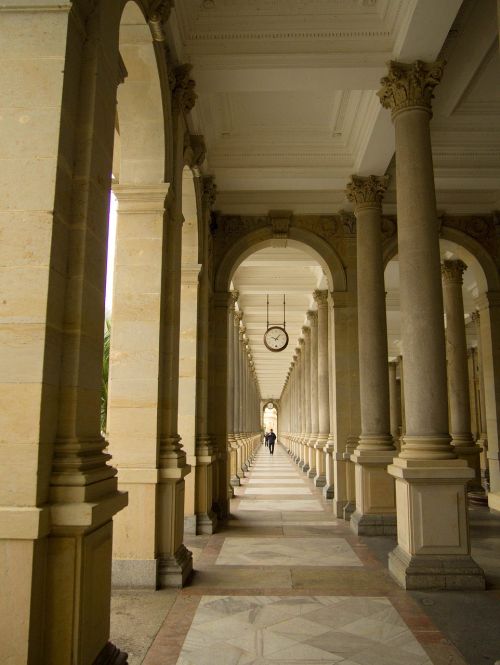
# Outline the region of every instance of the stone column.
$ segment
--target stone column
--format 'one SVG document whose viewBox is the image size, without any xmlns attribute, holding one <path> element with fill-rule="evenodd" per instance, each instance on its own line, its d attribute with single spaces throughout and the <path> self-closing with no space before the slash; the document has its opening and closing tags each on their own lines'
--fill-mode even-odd
<svg viewBox="0 0 500 665">
<path fill-rule="evenodd" d="M 237 362 L 237 355 L 235 351 L 237 339 L 237 326 L 239 326 L 239 318 L 235 309 L 235 305 L 239 295 L 237 291 L 234 291 L 230 294 L 232 299 L 230 304 L 228 322 L 228 367 L 227 371 L 228 379 L 227 401 L 228 439 L 228 446 L 230 458 L 230 483 L 232 487 L 240 486 L 240 478 L 238 474 L 239 468 L 237 465 L 237 453 L 238 447 L 235 435 L 237 429 L 235 403 L 236 401 L 235 397 L 239 391 L 239 382 L 237 372 L 238 367 Z"/>
<path fill-rule="evenodd" d="M 443 63 L 429 64 L 418 61 L 411 64 L 392 62 L 379 94 L 383 106 L 391 109 L 396 133 L 397 202 L 402 336 L 404 355 L 404 382 L 406 429 L 401 454 L 388 469 L 396 480 L 398 535 L 398 547 L 389 555 L 389 570 L 404 588 L 484 588 L 484 574 L 471 558 L 466 502 L 467 482 L 474 474 L 465 461 L 456 459 L 448 431 L 447 387 L 443 303 L 440 273 L 440 254 L 429 124 L 433 91 L 442 76 Z"/>
<path fill-rule="evenodd" d="M 298 463 L 297 440 L 297 421 L 298 417 L 297 396 L 297 385 L 298 371 L 297 367 L 298 357 L 296 351 L 292 358 L 292 365 L 291 376 L 292 380 L 291 393 L 291 407 L 292 421 L 291 425 L 292 431 L 291 437 L 292 445 L 292 455 L 295 462 Z"/>
<path fill-rule="evenodd" d="M 317 341 L 318 349 L 317 353 L 318 389 L 318 436 L 316 446 L 317 456 L 321 457 L 317 469 L 317 475 L 315 481 L 316 486 L 323 487 L 324 496 L 328 499 L 333 498 L 333 442 L 329 443 L 330 424 L 329 375 L 328 330 L 328 290 L 317 290 L 312 293 L 317 306 Z"/>
<path fill-rule="evenodd" d="M 479 311 L 474 311 L 471 315 L 471 319 L 475 328 L 477 339 L 477 347 L 476 351 L 477 367 L 476 390 L 477 400 L 478 438 L 476 442 L 483 450 L 481 457 L 483 458 L 481 471 L 482 475 L 482 484 L 487 492 L 489 488 L 489 474 L 487 453 L 488 451 L 488 440 L 486 427 L 485 395 L 482 350 L 481 339 L 480 316 Z"/>
<path fill-rule="evenodd" d="M 488 496 L 488 506 L 500 512 L 500 382 L 499 378 L 500 374 L 500 292 L 494 292 L 490 291 L 479 296 L 477 303 L 480 315 L 480 339 L 481 359 L 483 368 L 484 396 L 488 445 L 488 461 L 490 476 L 490 490 Z"/>
<path fill-rule="evenodd" d="M 312 450 L 310 446 L 311 424 L 311 364 L 310 329 L 307 325 L 302 328 L 302 333 L 304 337 L 304 408 L 305 406 L 304 430 L 305 434 L 304 439 L 304 457 L 305 463 L 302 468 L 303 472 L 309 475 L 311 460 L 311 456 Z"/>
<path fill-rule="evenodd" d="M 390 429 L 395 445 L 398 450 L 400 446 L 399 442 L 401 422 L 401 403 L 400 390 L 397 379 L 397 370 L 398 364 L 395 360 L 388 364 L 389 382 L 390 419 Z"/>
<path fill-rule="evenodd" d="M 305 342 L 304 338 L 299 338 L 299 351 L 298 355 L 299 373 L 299 390 L 298 394 L 299 406 L 299 458 L 300 456 L 299 466 L 302 470 L 307 463 L 305 445 L 306 435 L 305 431 L 306 423 L 305 387 Z"/>
<path fill-rule="evenodd" d="M 114 299 L 112 312 L 108 404 L 108 426 L 110 450 L 119 472 L 119 488 L 129 493 L 129 507 L 115 518 L 113 526 L 113 585 L 119 587 L 144 587 L 153 589 L 157 587 L 158 562 L 157 543 L 158 441 L 159 437 L 158 420 L 158 382 L 160 359 L 160 326 L 162 291 L 161 276 L 162 254 L 160 250 L 162 243 L 166 197 L 170 185 L 121 185 L 114 188 L 118 204 L 114 283 Z M 144 511 L 148 514 L 149 520 L 143 520 Z"/>
<path fill-rule="evenodd" d="M 318 385 L 318 318 L 317 311 L 308 311 L 307 314 L 310 326 L 310 335 L 311 357 L 310 363 L 311 367 L 311 433 L 310 444 L 312 455 L 310 464 L 311 468 L 308 475 L 313 478 L 316 486 L 324 486 L 317 484 L 316 479 L 320 477 L 322 472 L 324 476 L 324 455 L 323 451 L 317 448 L 319 429 Z"/>
<path fill-rule="evenodd" d="M 453 446 L 458 457 L 467 461 L 468 465 L 474 470 L 475 476 L 469 483 L 470 489 L 480 489 L 480 471 L 479 456 L 481 449 L 475 445 L 471 431 L 470 398 L 468 380 L 467 346 L 466 339 L 462 288 L 463 280 L 463 273 L 467 267 L 461 260 L 445 260 L 442 265 L 442 273 L 444 304 L 446 319 L 446 350 L 448 381 L 448 396 L 450 427 Z"/>
<path fill-rule="evenodd" d="M 351 529 L 359 535 L 371 535 L 392 534 L 396 532 L 396 515 L 394 481 L 386 470 L 396 453 L 390 429 L 389 384 L 387 368 L 387 358 L 388 354 L 381 224 L 382 220 L 382 200 L 387 184 L 387 178 L 375 176 L 363 177 L 353 176 L 347 188 L 347 198 L 354 203 L 357 226 L 357 266 L 358 333 L 361 429 L 358 446 L 351 458 L 355 465 L 355 483 L 356 509 L 350 519 Z"/>
</svg>

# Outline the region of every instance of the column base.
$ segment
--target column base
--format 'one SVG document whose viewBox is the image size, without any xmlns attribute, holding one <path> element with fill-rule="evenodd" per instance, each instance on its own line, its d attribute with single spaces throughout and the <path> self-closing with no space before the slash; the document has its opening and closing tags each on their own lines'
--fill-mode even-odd
<svg viewBox="0 0 500 665">
<path fill-rule="evenodd" d="M 158 571 L 158 559 L 147 559 L 143 560 L 133 559 L 113 559 L 112 564 L 112 587 L 119 589 L 157 589 Z"/>
<path fill-rule="evenodd" d="M 470 468 L 474 470 L 474 478 L 471 479 L 468 484 L 469 490 L 473 491 L 482 489 L 481 480 L 480 458 L 480 454 L 482 450 L 478 445 L 461 445 L 453 440 L 455 453 L 459 459 L 465 460 Z"/>
<path fill-rule="evenodd" d="M 301 466 L 303 473 L 307 474 L 310 468 L 308 463 L 304 463 L 302 467 Z"/>
<path fill-rule="evenodd" d="M 333 500 L 334 498 L 334 486 L 332 485 L 327 485 L 325 479 L 325 484 L 323 487 L 323 497 L 327 500 Z"/>
<path fill-rule="evenodd" d="M 368 536 L 395 535 L 397 532 L 397 520 L 395 514 L 362 514 L 356 510 L 350 515 L 350 528 L 357 536 Z"/>
<path fill-rule="evenodd" d="M 342 512 L 342 518 L 346 521 L 350 521 L 352 515 L 355 511 L 356 507 L 354 502 L 350 501 L 348 501 L 344 506 Z"/>
<path fill-rule="evenodd" d="M 389 555 L 388 561 L 390 573 L 400 586 L 408 590 L 485 590 L 485 579 L 483 570 L 475 563 L 471 556 L 423 555 L 410 556 L 398 546 Z"/>
<path fill-rule="evenodd" d="M 317 473 L 315 468 L 310 468 L 307 473 L 307 477 L 311 479 L 313 479 L 316 477 L 316 473 Z"/>
<path fill-rule="evenodd" d="M 128 661 L 128 654 L 125 652 L 123 652 L 110 642 L 108 642 L 98 655 L 93 664 L 94 665 L 127 665 Z"/>
<path fill-rule="evenodd" d="M 305 461 L 301 459 L 298 459 L 297 463 L 299 467 L 299 468 L 303 468 L 304 464 L 305 466 Z"/>
<path fill-rule="evenodd" d="M 161 558 L 159 562 L 158 578 L 159 582 L 159 588 L 182 588 L 191 574 L 192 570 L 192 553 L 182 544 L 174 555 L 169 557 Z"/>
<path fill-rule="evenodd" d="M 196 515 L 196 535 L 211 535 L 215 532 L 217 524 L 217 516 L 213 513 L 201 513 Z"/>
<path fill-rule="evenodd" d="M 500 511 L 500 492 L 489 492 L 488 495 L 488 505 L 491 510 Z"/>
<path fill-rule="evenodd" d="M 324 475 L 316 475 L 314 479 L 314 485 L 317 487 L 322 488 L 326 486 L 326 476 Z"/>
<path fill-rule="evenodd" d="M 184 533 L 187 534 L 192 535 L 196 535 L 196 516 L 194 515 L 184 516 L 184 517 Z"/>
<path fill-rule="evenodd" d="M 232 476 L 230 480 L 230 485 L 233 487 L 237 487 L 241 486 L 241 481 L 239 476 L 237 475 L 233 476 Z"/>
</svg>

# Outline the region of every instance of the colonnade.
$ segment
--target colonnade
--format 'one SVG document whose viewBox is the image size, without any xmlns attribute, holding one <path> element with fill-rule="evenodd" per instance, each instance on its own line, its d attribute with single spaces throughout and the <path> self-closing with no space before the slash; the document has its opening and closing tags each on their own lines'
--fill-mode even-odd
<svg viewBox="0 0 500 665">
<path fill-rule="evenodd" d="M 471 557 L 466 511 L 468 490 L 481 488 L 480 448 L 472 434 L 468 363 L 461 278 L 467 267 L 461 260 L 446 260 L 441 264 L 429 128 L 433 90 L 441 78 L 442 64 L 417 62 L 412 64 L 392 63 L 379 95 L 383 106 L 391 110 L 396 132 L 398 239 L 401 305 L 401 341 L 404 363 L 399 358 L 400 388 L 397 382 L 397 363 L 388 361 L 382 233 L 382 201 L 388 179 L 380 176 L 353 176 L 345 194 L 353 203 L 357 224 L 357 274 L 359 381 L 361 428 L 357 445 L 349 458 L 355 469 L 355 510 L 351 517 L 351 529 L 362 535 L 397 533 L 398 545 L 389 558 L 390 572 L 407 588 L 444 587 L 483 588 L 485 576 Z M 319 484 L 329 485 L 332 476 L 328 441 L 319 447 L 319 434 L 326 435 L 325 422 L 319 421 L 319 410 L 329 398 L 319 391 L 318 375 L 328 362 L 317 362 L 329 341 L 317 341 L 322 308 L 309 313 L 288 373 L 281 399 L 283 430 L 281 438 L 300 468 Z M 327 293 L 315 294 L 315 301 L 327 303 Z M 475 410 L 478 423 L 484 422 L 481 407 Z M 333 454 L 333 467 L 339 463 L 338 455 Z M 324 454 L 313 455 L 314 448 Z"/>
<path fill-rule="evenodd" d="M 332 498 L 333 480 L 333 470 L 332 457 L 333 445 L 331 441 L 330 428 L 328 325 L 328 290 L 316 290 L 313 295 L 317 308 L 307 312 L 307 325 L 302 328 L 302 334 L 287 375 L 281 398 L 280 440 L 287 446 L 290 454 L 305 474 L 314 481 L 315 486 L 324 488 L 325 497 Z"/>
<path fill-rule="evenodd" d="M 228 357 L 227 406 L 228 446 L 230 481 L 230 487 L 239 486 L 241 478 L 248 471 L 262 437 L 261 416 L 260 412 L 261 396 L 254 362 L 243 322 L 243 313 L 236 305 L 239 293 L 234 290 L 231 294 L 228 321 Z"/>
</svg>

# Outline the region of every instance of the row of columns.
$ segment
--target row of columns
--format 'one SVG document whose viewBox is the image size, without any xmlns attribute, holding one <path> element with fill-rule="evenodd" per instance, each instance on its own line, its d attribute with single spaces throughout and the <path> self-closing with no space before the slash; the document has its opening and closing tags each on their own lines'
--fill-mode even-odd
<svg viewBox="0 0 500 665">
<path fill-rule="evenodd" d="M 322 487 L 326 498 L 333 498 L 333 444 L 330 432 L 330 403 L 328 333 L 328 290 L 316 290 L 313 295 L 318 310 L 307 311 L 307 323 L 304 327 L 289 370 L 286 379 L 280 402 L 282 414 L 280 439 L 287 447 L 290 454 L 305 474 L 312 479 L 317 487 Z"/>
<path fill-rule="evenodd" d="M 248 470 L 254 457 L 261 438 L 261 425 L 260 410 L 261 396 L 254 362 L 243 322 L 243 312 L 236 305 L 239 295 L 237 291 L 232 291 L 231 295 L 228 320 L 228 379 L 227 404 L 228 448 L 230 472 L 230 487 L 240 486 L 240 480 Z"/>
</svg>

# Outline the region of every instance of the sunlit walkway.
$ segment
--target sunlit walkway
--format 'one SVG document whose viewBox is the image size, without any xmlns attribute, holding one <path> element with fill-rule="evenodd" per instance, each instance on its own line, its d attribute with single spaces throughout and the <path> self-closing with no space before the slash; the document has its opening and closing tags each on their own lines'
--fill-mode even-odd
<svg viewBox="0 0 500 665">
<path fill-rule="evenodd" d="M 449 635 L 442 634 L 429 616 L 428 609 L 454 593 L 410 594 L 400 589 L 391 579 L 384 564 L 386 551 L 377 552 L 381 544 L 392 547 L 395 541 L 389 538 L 363 539 L 352 535 L 347 523 L 333 518 L 331 508 L 320 493 L 292 461 L 281 446 L 277 444 L 273 458 L 263 445 L 232 503 L 232 517 L 222 531 L 212 536 L 196 536 L 188 543 L 195 556 L 195 573 L 190 585 L 182 591 L 164 591 L 149 595 L 150 608 L 146 603 L 142 618 L 148 613 L 157 621 L 163 612 L 166 616 L 144 660 L 140 649 L 128 659 L 131 665 L 256 665 L 320 664 L 367 665 L 462 665 L 466 662 L 455 648 Z M 125 593 L 118 599 L 123 612 L 127 612 L 127 599 L 136 597 L 138 592 Z M 142 629 L 153 631 L 153 624 Z"/>
</svg>

